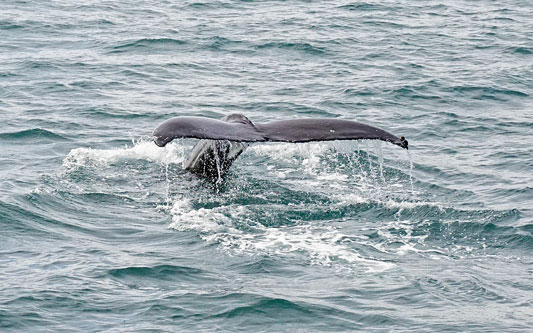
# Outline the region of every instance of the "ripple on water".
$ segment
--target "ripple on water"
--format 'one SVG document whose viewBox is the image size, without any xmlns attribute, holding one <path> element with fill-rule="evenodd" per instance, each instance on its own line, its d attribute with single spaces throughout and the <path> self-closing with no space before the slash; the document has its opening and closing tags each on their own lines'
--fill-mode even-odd
<svg viewBox="0 0 533 333">
<path fill-rule="evenodd" d="M 34 128 L 21 131 L 14 132 L 8 133 L 0 133 L 0 139 L 8 141 L 15 142 L 20 145 L 20 141 L 32 140 L 32 142 L 36 143 L 40 142 L 61 141 L 68 140 L 64 136 L 60 135 L 48 130 L 40 128 Z"/>
</svg>

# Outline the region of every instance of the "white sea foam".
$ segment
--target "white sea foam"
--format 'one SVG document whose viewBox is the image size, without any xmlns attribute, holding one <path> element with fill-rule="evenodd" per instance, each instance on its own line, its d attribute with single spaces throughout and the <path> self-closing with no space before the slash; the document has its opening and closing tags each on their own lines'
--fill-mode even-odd
<svg viewBox="0 0 533 333">
<path fill-rule="evenodd" d="M 122 160 L 130 159 L 145 160 L 163 165 L 176 164 L 182 164 L 184 157 L 184 149 L 181 145 L 174 143 L 169 144 L 162 148 L 156 146 L 152 141 L 142 141 L 138 142 L 134 142 L 133 146 L 121 148 L 109 149 L 76 148 L 71 150 L 67 156 L 63 159 L 63 167 L 70 170 L 81 166 L 92 165 L 102 166 Z"/>
<path fill-rule="evenodd" d="M 231 226 L 231 222 L 229 218 L 222 213 L 223 209 L 218 208 L 208 209 L 204 208 L 194 209 L 192 208 L 190 200 L 186 198 L 182 198 L 175 201 L 170 211 L 173 217 L 173 221 L 168 227 L 181 231 L 189 231 L 193 230 L 205 233 L 228 231 L 228 226 Z"/>
<path fill-rule="evenodd" d="M 442 203 L 438 202 L 424 201 L 403 201 L 396 199 L 388 198 L 384 198 L 379 195 L 374 195 L 377 193 L 350 193 L 348 194 L 335 195 L 334 197 L 337 201 L 337 205 L 341 205 L 342 206 L 352 204 L 369 203 L 373 203 L 381 205 L 390 209 L 399 209 L 398 213 L 400 213 L 404 210 L 409 209 L 413 209 L 426 206 L 439 208 L 437 209 L 442 210 L 446 207 Z M 364 194 L 374 194 L 373 196 L 363 195 Z"/>
<path fill-rule="evenodd" d="M 279 227 L 268 227 L 246 219 L 246 206 L 223 206 L 212 208 L 201 208 L 195 209 L 189 199 L 183 198 L 175 201 L 171 211 L 174 220 L 168 227 L 181 231 L 196 231 L 204 241 L 218 245 L 220 249 L 232 254 L 244 254 L 248 255 L 267 254 L 279 256 L 287 256 L 305 254 L 311 264 L 324 265 L 345 265 L 357 264 L 372 272 L 388 270 L 395 266 L 394 264 L 363 256 L 342 241 L 347 236 L 341 233 L 339 229 L 331 227 L 302 225 Z M 249 230 L 243 232 L 234 225 L 236 221 L 246 222 Z"/>
</svg>

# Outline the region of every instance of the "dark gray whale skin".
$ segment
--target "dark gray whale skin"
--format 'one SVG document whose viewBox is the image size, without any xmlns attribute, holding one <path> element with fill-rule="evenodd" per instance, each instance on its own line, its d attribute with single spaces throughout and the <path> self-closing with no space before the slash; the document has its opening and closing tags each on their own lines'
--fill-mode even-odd
<svg viewBox="0 0 533 333">
<path fill-rule="evenodd" d="M 172 118 L 165 121 L 153 131 L 154 141 L 158 146 L 162 147 L 176 138 L 196 138 L 201 139 L 196 145 L 185 164 L 185 169 L 201 176 L 220 179 L 227 171 L 233 162 L 242 152 L 246 147 L 248 142 L 299 142 L 372 139 L 389 142 L 408 150 L 408 141 L 403 137 L 398 137 L 384 130 L 365 124 L 349 120 L 322 118 L 297 119 L 274 121 L 262 124 L 253 124 L 245 115 L 234 113 L 219 120 L 208 118 L 187 116 Z"/>
</svg>

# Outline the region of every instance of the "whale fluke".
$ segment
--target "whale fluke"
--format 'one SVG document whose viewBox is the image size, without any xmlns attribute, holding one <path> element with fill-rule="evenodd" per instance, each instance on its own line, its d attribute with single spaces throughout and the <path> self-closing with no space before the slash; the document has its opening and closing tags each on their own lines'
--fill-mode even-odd
<svg viewBox="0 0 533 333">
<path fill-rule="evenodd" d="M 282 120 L 259 124 L 255 124 L 242 114 L 231 114 L 220 120 L 202 117 L 185 116 L 172 118 L 165 121 L 156 128 L 153 134 L 155 143 L 161 147 L 173 140 L 179 138 L 194 138 L 201 139 L 195 147 L 185 166 L 186 169 L 203 176 L 215 175 L 219 178 L 228 170 L 232 163 L 246 147 L 246 142 L 290 142 L 297 143 L 317 141 L 348 140 L 362 140 L 369 139 L 386 141 L 408 150 L 408 141 L 403 137 L 398 137 L 386 131 L 373 126 L 349 120 L 325 118 L 320 119 L 316 118 L 302 119 Z"/>
<path fill-rule="evenodd" d="M 153 133 L 155 143 L 161 148 L 174 139 L 181 138 L 191 138 L 217 140 L 226 140 L 240 142 L 291 142 L 296 143 L 316 141 L 349 140 L 373 139 L 390 142 L 408 150 L 408 142 L 402 137 L 398 137 L 384 130 L 365 124 L 349 120 L 324 118 L 297 119 L 274 121 L 262 124 L 255 124 L 241 114 L 232 114 L 220 120 L 202 117 L 185 116 L 168 119 L 158 126 Z"/>
</svg>

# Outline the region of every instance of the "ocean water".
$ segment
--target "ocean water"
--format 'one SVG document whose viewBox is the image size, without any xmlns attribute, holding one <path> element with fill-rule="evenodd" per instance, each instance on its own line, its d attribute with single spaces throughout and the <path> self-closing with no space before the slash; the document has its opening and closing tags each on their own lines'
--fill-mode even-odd
<svg viewBox="0 0 533 333">
<path fill-rule="evenodd" d="M 312 1 L 141 1 L 47 1 L 1 0 L 0 9 L 0 332 L 262 331 L 313 331 L 529 332 L 533 331 L 533 10 L 532 1 Z M 238 159 L 222 184 L 215 186 L 184 171 L 181 164 L 196 141 L 179 139 L 161 149 L 151 142 L 151 133 L 158 124 L 173 116 L 190 115 L 220 118 L 232 112 L 242 113 L 255 122 L 312 117 L 332 117 L 368 123 L 409 139 L 410 150 L 375 141 L 327 142 L 303 144 L 254 144 Z"/>
</svg>

